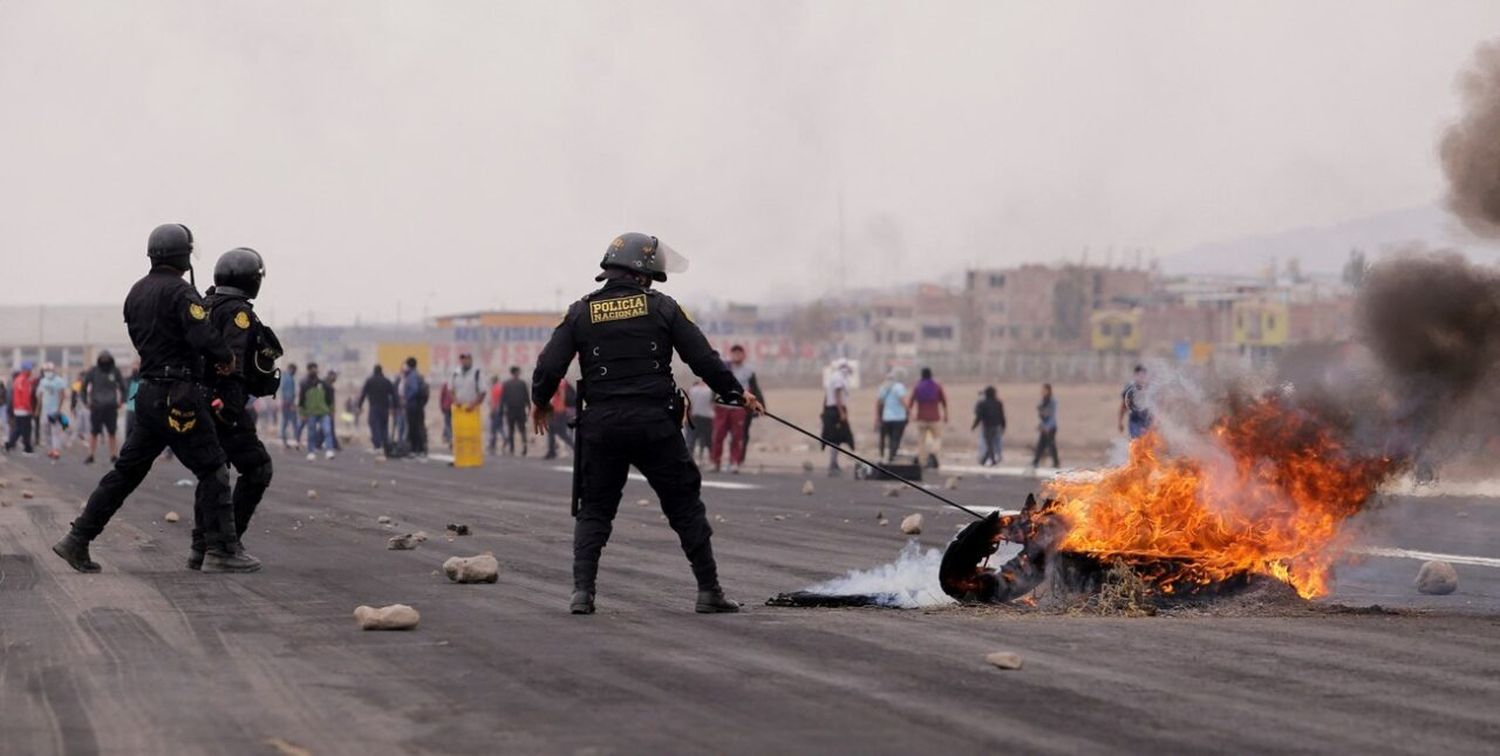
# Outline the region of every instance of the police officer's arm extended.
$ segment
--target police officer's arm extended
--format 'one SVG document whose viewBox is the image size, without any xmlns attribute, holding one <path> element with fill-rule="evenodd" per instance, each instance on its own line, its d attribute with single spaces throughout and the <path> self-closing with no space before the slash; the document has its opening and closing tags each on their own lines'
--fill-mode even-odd
<svg viewBox="0 0 1500 756">
<path fill-rule="evenodd" d="M 552 409 L 551 400 L 577 352 L 577 345 L 573 331 L 573 324 L 582 307 L 582 303 L 575 303 L 569 309 L 563 320 L 555 330 L 539 356 L 532 380 L 531 414 L 535 435 L 544 435 L 551 421 Z"/>
</svg>

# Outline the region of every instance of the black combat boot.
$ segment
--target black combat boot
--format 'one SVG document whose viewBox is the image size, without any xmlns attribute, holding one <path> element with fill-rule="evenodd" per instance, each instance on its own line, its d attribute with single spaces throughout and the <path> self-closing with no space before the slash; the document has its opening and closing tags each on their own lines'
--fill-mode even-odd
<svg viewBox="0 0 1500 756">
<path fill-rule="evenodd" d="M 101 571 L 101 567 L 90 558 L 88 547 L 89 541 L 77 536 L 71 531 L 53 546 L 53 551 L 77 571 L 85 573 L 97 573 Z"/>
<path fill-rule="evenodd" d="M 595 613 L 594 594 L 593 592 L 580 589 L 573 592 L 570 603 L 570 613 L 576 615 L 589 615 Z"/>
<path fill-rule="evenodd" d="M 593 614 L 595 610 L 594 600 L 598 563 L 594 561 L 575 560 L 573 568 L 575 587 L 570 603 L 570 613 L 577 615 Z"/>
<path fill-rule="evenodd" d="M 742 605 L 737 602 L 726 598 L 721 588 L 717 586 L 707 589 L 700 589 L 697 596 L 696 612 L 704 614 L 717 613 L 736 613 L 740 611 Z"/>
<path fill-rule="evenodd" d="M 230 546 L 211 548 L 207 550 L 201 569 L 205 572 L 232 573 L 247 573 L 256 572 L 261 569 L 261 562 L 246 552 L 240 544 L 236 543 Z"/>
</svg>

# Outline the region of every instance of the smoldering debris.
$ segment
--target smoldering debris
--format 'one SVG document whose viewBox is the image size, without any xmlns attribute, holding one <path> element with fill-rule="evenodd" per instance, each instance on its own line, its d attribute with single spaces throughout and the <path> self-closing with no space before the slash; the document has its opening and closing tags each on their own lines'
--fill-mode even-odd
<svg viewBox="0 0 1500 756">
<path fill-rule="evenodd" d="M 1500 41 L 1482 44 L 1476 52 L 1474 64 L 1460 76 L 1458 85 L 1465 112 L 1445 133 L 1439 145 L 1439 156 L 1449 184 L 1446 202 L 1449 209 L 1476 235 L 1500 240 L 1500 137 L 1500 56 Z"/>
<path fill-rule="evenodd" d="M 917 539 L 909 539 L 894 562 L 869 569 L 851 571 L 842 577 L 812 586 L 800 591 L 781 594 L 768 600 L 767 606 L 812 606 L 835 607 L 870 606 L 907 609 L 940 606 L 954 603 L 943 591 L 938 580 L 939 569 L 943 556 L 943 551 L 937 548 L 924 550 Z"/>
</svg>

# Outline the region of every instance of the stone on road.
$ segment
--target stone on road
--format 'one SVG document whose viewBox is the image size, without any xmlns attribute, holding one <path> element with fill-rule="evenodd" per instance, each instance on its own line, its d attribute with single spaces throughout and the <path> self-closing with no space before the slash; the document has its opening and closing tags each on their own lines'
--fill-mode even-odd
<svg viewBox="0 0 1500 756">
<path fill-rule="evenodd" d="M 401 603 L 378 608 L 363 605 L 354 609 L 354 617 L 362 630 L 404 630 L 413 629 L 419 624 L 420 614 L 410 606 Z"/>
<path fill-rule="evenodd" d="M 923 520 L 923 515 L 919 513 L 914 513 L 904 518 L 900 525 L 901 532 L 908 535 L 918 535 L 922 532 Z"/>
<path fill-rule="evenodd" d="M 1458 586 L 1458 577 L 1454 568 L 1446 562 L 1438 561 L 1428 561 L 1421 566 L 1415 581 L 1416 588 L 1421 593 L 1431 595 L 1446 595 L 1455 592 Z"/>
<path fill-rule="evenodd" d="M 451 581 L 459 583 L 495 583 L 498 579 L 498 562 L 494 556 L 487 554 L 483 554 L 471 557 L 453 557 L 447 560 L 443 565 L 444 572 Z"/>
<path fill-rule="evenodd" d="M 421 543 L 426 541 L 429 538 L 425 532 L 419 531 L 418 532 L 405 534 L 392 537 L 388 540 L 388 550 L 413 550 Z"/>
</svg>

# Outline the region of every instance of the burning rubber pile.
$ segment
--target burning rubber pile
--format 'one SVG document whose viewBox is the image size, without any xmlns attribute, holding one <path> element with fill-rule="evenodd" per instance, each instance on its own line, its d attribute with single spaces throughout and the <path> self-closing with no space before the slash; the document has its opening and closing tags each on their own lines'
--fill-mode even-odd
<svg viewBox="0 0 1500 756">
<path fill-rule="evenodd" d="M 1127 463 L 1088 479 L 1062 479 L 1047 485 L 1042 502 L 1031 496 L 1018 515 L 993 515 L 965 527 L 946 552 L 939 575 L 944 592 L 962 602 L 1006 602 L 1029 594 L 1049 575 L 1062 587 L 1079 591 L 1097 590 L 1107 569 L 1124 565 L 1137 575 L 1152 594 L 1163 597 L 1223 592 L 1243 587 L 1259 575 L 1287 583 L 1306 599 L 1327 594 L 1334 564 L 1350 541 L 1343 525 L 1369 502 L 1380 485 L 1403 468 L 1399 459 L 1384 452 L 1354 448 L 1331 420 L 1309 409 L 1291 406 L 1287 397 L 1274 394 L 1240 404 L 1209 430 L 1207 444 L 1191 455 L 1171 455 L 1162 436 L 1152 433 L 1133 443 Z M 997 570 L 983 565 L 1003 541 L 1021 545 L 1021 552 Z"/>
</svg>

